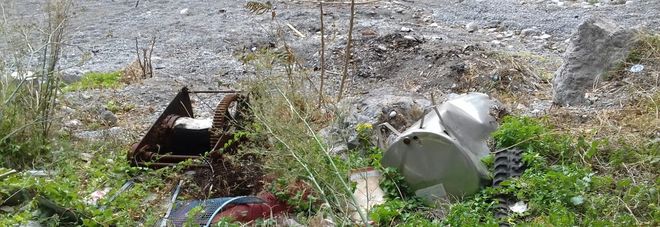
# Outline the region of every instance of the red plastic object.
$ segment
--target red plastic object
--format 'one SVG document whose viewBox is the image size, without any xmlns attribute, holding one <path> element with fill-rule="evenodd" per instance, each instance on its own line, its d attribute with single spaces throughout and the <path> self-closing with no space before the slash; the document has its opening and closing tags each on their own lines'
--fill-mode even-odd
<svg viewBox="0 0 660 227">
<path fill-rule="evenodd" d="M 230 205 L 223 211 L 217 214 L 213 219 L 212 223 L 214 224 L 218 222 L 225 217 L 230 217 L 232 220 L 240 222 L 248 222 L 263 218 L 268 218 L 276 216 L 283 213 L 288 212 L 292 210 L 292 208 L 284 202 L 277 199 L 276 196 L 271 193 L 263 193 L 257 196 L 265 201 L 265 203 L 255 204 L 250 204 Z"/>
</svg>

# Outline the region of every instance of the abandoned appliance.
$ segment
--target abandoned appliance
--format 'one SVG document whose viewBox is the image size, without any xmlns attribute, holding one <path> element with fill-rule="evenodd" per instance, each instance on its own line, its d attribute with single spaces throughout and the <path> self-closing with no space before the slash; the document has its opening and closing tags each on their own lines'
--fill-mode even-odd
<svg viewBox="0 0 660 227">
<path fill-rule="evenodd" d="M 416 195 L 430 202 L 434 201 L 439 198 L 454 199 L 476 193 L 482 187 L 491 185 L 492 178 L 486 166 L 481 162 L 482 158 L 490 153 L 487 142 L 490 136 L 497 128 L 498 124 L 494 115 L 498 114 L 501 109 L 497 101 L 482 93 L 468 93 L 454 97 L 438 106 L 432 106 L 424 117 L 404 131 L 399 132 L 387 123 L 381 125 L 392 131 L 396 137 L 392 141 L 384 154 L 382 161 L 383 166 L 396 168 L 400 170 L 409 186 L 415 191 Z M 510 171 L 509 163 L 503 162 L 495 163 L 505 165 L 505 171 Z"/>
<path fill-rule="evenodd" d="M 160 168 L 174 165 L 185 160 L 196 159 L 208 152 L 215 156 L 217 151 L 223 149 L 227 151 L 233 149 L 237 145 L 234 133 L 248 115 L 247 110 L 249 112 L 247 95 L 237 91 L 189 91 L 185 86 L 178 93 L 140 141 L 132 147 L 128 154 L 128 159 L 133 165 L 154 168 Z M 216 107 L 212 119 L 197 119 L 194 114 L 190 94 L 203 94 L 222 95 L 223 97 Z"/>
</svg>

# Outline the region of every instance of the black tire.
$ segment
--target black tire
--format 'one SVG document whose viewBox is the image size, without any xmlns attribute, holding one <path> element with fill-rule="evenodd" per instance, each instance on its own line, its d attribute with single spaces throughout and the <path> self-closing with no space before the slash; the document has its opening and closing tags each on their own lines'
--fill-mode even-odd
<svg viewBox="0 0 660 227">
<path fill-rule="evenodd" d="M 522 160 L 522 150 L 517 148 L 513 148 L 504 150 L 495 154 L 494 167 L 493 187 L 499 187 L 500 183 L 511 178 L 517 177 L 521 176 L 525 169 Z M 498 203 L 495 208 L 494 213 L 496 218 L 501 220 L 509 216 L 510 212 L 509 205 L 512 205 L 513 201 L 510 195 L 499 195 L 496 199 Z M 506 223 L 500 223 L 500 226 L 510 226 Z"/>
</svg>

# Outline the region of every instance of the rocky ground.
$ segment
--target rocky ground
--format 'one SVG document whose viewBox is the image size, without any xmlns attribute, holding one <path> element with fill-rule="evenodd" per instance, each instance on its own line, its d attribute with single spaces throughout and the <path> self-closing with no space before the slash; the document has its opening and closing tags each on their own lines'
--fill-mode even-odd
<svg viewBox="0 0 660 227">
<path fill-rule="evenodd" d="M 516 87 L 515 95 L 534 95 L 536 101 L 521 104 L 525 112 L 538 112 L 550 107 L 549 80 L 561 61 L 560 57 L 568 45 L 568 38 L 581 22 L 590 17 L 604 17 L 628 27 L 641 26 L 653 31 L 660 29 L 660 19 L 657 15 L 660 1 L 650 0 L 617 1 L 503 0 L 450 0 L 388 1 L 371 1 L 357 5 L 354 38 L 355 45 L 348 90 L 351 96 L 361 95 L 400 94 L 429 97 L 431 92 L 440 97 L 448 93 L 478 90 L 483 83 L 473 78 L 500 76 L 499 70 L 505 70 L 498 61 L 492 61 L 493 53 L 516 53 L 506 64 L 526 61 L 537 65 L 539 69 L 529 69 L 533 77 L 516 79 L 522 84 L 506 85 Z M 271 15 L 254 15 L 244 8 L 244 1 L 158 0 L 142 0 L 136 8 L 134 0 L 120 0 L 110 1 L 90 0 L 75 2 L 61 62 L 61 69 L 67 81 L 74 81 L 86 72 L 124 70 L 135 58 L 136 38 L 142 48 L 153 37 L 157 39 L 153 53 L 154 77 L 115 90 L 92 90 L 65 94 L 61 101 L 68 116 L 64 121 L 75 131 L 89 131 L 89 121 L 74 122 L 85 115 L 94 116 L 111 101 L 127 108 L 118 115 L 118 128 L 113 129 L 115 134 L 131 134 L 133 139 L 146 130 L 180 87 L 187 86 L 197 89 L 233 88 L 238 81 L 254 74 L 254 70 L 241 64 L 237 56 L 264 47 L 269 47 L 284 37 L 304 66 L 318 68 L 320 33 L 318 5 L 312 1 L 273 1 L 276 21 L 271 20 Z M 325 29 L 327 46 L 328 92 L 334 94 L 338 88 L 348 25 L 349 4 L 333 1 L 325 5 Z M 39 21 L 43 16 L 40 0 L 8 1 L 3 4 L 6 21 Z M 215 103 L 218 98 L 194 97 L 200 103 Z M 97 135 L 93 130 L 81 136 Z M 302 34 L 296 34 L 288 25 L 297 29 Z M 279 36 L 276 32 L 277 28 L 284 32 Z M 312 76 L 319 77 L 316 70 Z"/>
</svg>

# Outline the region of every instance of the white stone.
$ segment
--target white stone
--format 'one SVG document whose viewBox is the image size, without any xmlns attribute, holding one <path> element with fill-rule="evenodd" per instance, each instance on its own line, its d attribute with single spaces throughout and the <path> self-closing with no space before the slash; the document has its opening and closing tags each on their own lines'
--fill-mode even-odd
<svg viewBox="0 0 660 227">
<path fill-rule="evenodd" d="M 70 128 L 74 128 L 78 127 L 82 125 L 82 122 L 80 120 L 74 119 L 75 120 L 71 120 L 64 123 L 64 126 Z"/>
<path fill-rule="evenodd" d="M 469 32 L 473 32 L 477 30 L 478 28 L 477 24 L 473 22 L 471 22 L 465 25 L 465 29 Z"/>
<path fill-rule="evenodd" d="M 541 34 L 543 35 L 535 36 L 534 37 L 535 39 L 544 40 L 549 38 L 552 37 L 551 35 L 547 34 Z"/>
<path fill-rule="evenodd" d="M 389 115 L 390 118 L 393 118 L 397 116 L 397 112 L 395 111 L 391 111 Z"/>
<path fill-rule="evenodd" d="M 407 35 L 403 37 L 403 38 L 407 40 L 416 41 L 417 40 L 414 36 Z"/>
<path fill-rule="evenodd" d="M 181 10 L 180 11 L 179 13 L 182 15 L 185 15 L 186 16 L 190 15 L 189 9 L 187 8 L 185 8 Z"/>
</svg>

